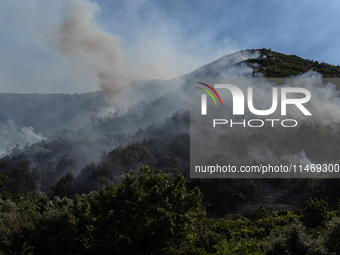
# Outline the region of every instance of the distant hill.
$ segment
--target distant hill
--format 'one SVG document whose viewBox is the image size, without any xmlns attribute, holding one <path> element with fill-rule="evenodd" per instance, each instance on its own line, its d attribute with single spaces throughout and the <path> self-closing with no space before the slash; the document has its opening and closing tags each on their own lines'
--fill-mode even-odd
<svg viewBox="0 0 340 255">
<path fill-rule="evenodd" d="M 0 147 L 0 154 L 17 144 L 23 145 L 37 141 L 41 137 L 48 138 L 56 132 L 63 130 L 96 130 L 96 135 L 87 133 L 89 137 L 95 137 L 116 134 L 133 134 L 140 129 L 146 129 L 150 124 L 159 125 L 176 113 L 188 110 L 189 94 L 188 89 L 190 78 L 197 77 L 257 77 L 263 75 L 270 78 L 275 77 L 286 77 L 294 75 L 298 75 L 310 70 L 318 71 L 325 77 L 340 77 L 340 67 L 298 57 L 294 55 L 288 55 L 265 49 L 254 49 L 252 50 L 244 50 L 224 56 L 189 73 L 170 80 L 135 80 L 116 90 L 113 95 L 107 95 L 102 91 L 80 94 L 24 94 L 0 93 L 0 135 L 4 139 Z M 30 139 L 24 139 L 26 133 L 22 131 L 23 127 L 33 135 Z"/>
<path fill-rule="evenodd" d="M 244 50 L 222 57 L 217 60 L 207 64 L 188 74 L 169 80 L 141 80 L 133 81 L 116 91 L 116 92 L 108 102 L 104 93 L 99 91 L 90 93 L 76 94 L 26 94 L 0 93 L 0 126 L 11 120 L 20 128 L 32 126 L 36 132 L 41 133 L 46 136 L 65 128 L 70 129 L 75 129 L 86 124 L 99 117 L 102 117 L 110 113 L 112 114 L 117 110 L 121 112 L 125 109 L 141 102 L 152 102 L 164 96 L 169 98 L 172 92 L 179 88 L 183 94 L 187 93 L 186 89 L 190 78 L 197 77 L 249 77 L 256 76 L 261 72 L 265 77 L 272 78 L 286 77 L 293 75 L 298 75 L 307 71 L 312 70 L 319 72 L 326 78 L 333 77 L 340 77 L 340 67 L 298 57 L 294 55 L 288 55 L 265 49 L 260 49 L 256 50 Z"/>
</svg>

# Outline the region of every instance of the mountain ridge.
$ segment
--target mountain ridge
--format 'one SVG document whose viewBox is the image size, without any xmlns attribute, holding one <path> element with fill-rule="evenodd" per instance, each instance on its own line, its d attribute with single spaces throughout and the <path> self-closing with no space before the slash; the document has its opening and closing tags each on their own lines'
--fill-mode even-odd
<svg viewBox="0 0 340 255">
<path fill-rule="evenodd" d="M 277 66 L 285 66 L 281 63 L 287 63 L 286 69 L 282 69 L 281 74 L 286 73 L 293 65 L 297 65 L 301 62 L 313 63 L 295 56 L 289 56 L 264 49 L 240 51 L 220 58 L 186 75 L 169 80 L 146 80 L 130 82 L 127 86 L 118 89 L 117 93 L 112 95 L 112 101 L 108 103 L 102 91 L 83 94 L 32 95 L 36 100 L 29 106 L 29 95 L 9 95 L 0 94 L 0 98 L 5 97 L 23 98 L 13 101 L 18 109 L 10 108 L 10 100 L 0 100 L 0 116 L 4 116 L 0 121 L 0 136 L 4 139 L 0 153 L 14 157 L 24 152 L 27 158 L 42 170 L 49 164 L 51 169 L 56 169 L 65 166 L 54 180 L 69 171 L 76 176 L 90 163 L 100 161 L 102 156 L 122 145 L 122 149 L 134 143 L 141 143 L 155 137 L 161 138 L 166 146 L 176 146 L 185 154 L 181 155 L 172 150 L 171 155 L 176 155 L 183 163 L 188 161 L 182 156 L 187 154 L 187 144 L 189 132 L 189 93 L 188 89 L 190 77 L 217 77 L 256 77 L 266 75 L 265 70 L 276 70 Z M 235 135 L 231 144 L 235 145 L 232 152 L 240 159 L 249 153 L 257 155 L 256 146 L 247 153 L 240 145 L 244 137 L 240 135 Z M 274 149 L 279 158 L 284 156 L 279 150 Z M 177 170 L 183 172 L 187 171 L 187 165 Z M 292 148 L 287 149 L 293 152 L 300 153 Z M 47 98 L 55 100 L 49 104 Z M 251 134 L 246 139 L 253 139 Z M 22 114 L 14 115 L 23 110 Z M 134 99 L 130 103 L 129 98 Z M 291 139 L 290 134 L 287 138 Z"/>
</svg>

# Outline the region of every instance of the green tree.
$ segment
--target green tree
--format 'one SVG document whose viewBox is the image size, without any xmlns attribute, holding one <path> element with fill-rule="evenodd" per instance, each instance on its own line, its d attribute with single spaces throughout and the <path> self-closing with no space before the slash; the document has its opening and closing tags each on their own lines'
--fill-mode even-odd
<svg viewBox="0 0 340 255">
<path fill-rule="evenodd" d="M 168 177 L 161 172 L 155 175 L 152 170 L 146 167 L 141 167 L 141 175 L 138 179 L 132 170 L 130 174 L 126 174 L 124 180 L 116 186 L 112 185 L 106 189 L 101 190 L 99 196 L 94 200 L 92 205 L 94 217 L 97 219 L 94 225 L 94 238 L 88 251 L 91 254 L 162 254 L 168 250 L 174 245 L 178 245 L 191 238 L 195 224 L 203 215 L 200 211 L 202 196 L 199 190 L 195 189 L 188 193 L 185 187 L 185 178 L 180 174 L 173 183 L 169 182 Z"/>
<path fill-rule="evenodd" d="M 73 175 L 69 172 L 64 176 L 57 182 L 55 186 L 51 187 L 52 190 L 54 194 L 54 196 L 58 196 L 62 197 L 66 196 L 69 197 L 71 192 L 72 184 L 73 186 L 74 179 Z"/>
</svg>

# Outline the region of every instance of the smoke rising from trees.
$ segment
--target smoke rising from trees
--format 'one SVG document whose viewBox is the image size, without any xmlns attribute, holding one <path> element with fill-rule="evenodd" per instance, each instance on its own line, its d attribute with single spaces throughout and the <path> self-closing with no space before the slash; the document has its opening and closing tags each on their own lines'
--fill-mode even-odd
<svg viewBox="0 0 340 255">
<path fill-rule="evenodd" d="M 80 1 L 74 1 L 69 4 L 69 11 L 67 15 L 62 21 L 60 25 L 54 29 L 52 38 L 56 49 L 65 58 L 76 63 L 81 63 L 83 62 L 90 63 L 94 69 L 98 69 L 97 76 L 100 82 L 100 89 L 107 91 L 113 91 L 126 82 L 124 74 L 125 58 L 124 49 L 119 38 L 100 29 L 98 25 L 94 21 L 94 15 L 97 10 L 96 5 L 88 2 Z"/>
</svg>

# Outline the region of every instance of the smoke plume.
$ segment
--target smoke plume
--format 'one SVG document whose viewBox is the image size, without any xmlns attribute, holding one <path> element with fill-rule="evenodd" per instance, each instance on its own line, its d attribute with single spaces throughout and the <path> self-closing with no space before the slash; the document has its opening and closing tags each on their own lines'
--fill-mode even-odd
<svg viewBox="0 0 340 255">
<path fill-rule="evenodd" d="M 0 155 L 3 156 L 12 148 L 17 147 L 28 145 L 39 142 L 41 140 L 45 139 L 43 135 L 40 133 L 35 133 L 34 128 L 30 126 L 28 127 L 22 127 L 21 129 L 12 121 L 14 120 L 8 120 L 10 121 L 0 123 L 0 136 L 2 140 L 0 146 Z"/>
<path fill-rule="evenodd" d="M 116 37 L 111 34 L 101 30 L 98 25 L 94 23 L 94 14 L 98 7 L 92 3 L 81 1 L 72 1 L 69 5 L 69 10 L 67 15 L 62 21 L 60 25 L 54 31 L 52 37 L 56 48 L 63 57 L 76 63 L 88 63 L 92 65 L 96 64 L 92 67 L 97 71 L 97 76 L 99 80 L 101 89 L 109 92 L 114 90 L 125 82 L 124 77 L 124 68 L 125 62 L 124 51 L 119 38 Z"/>
</svg>

